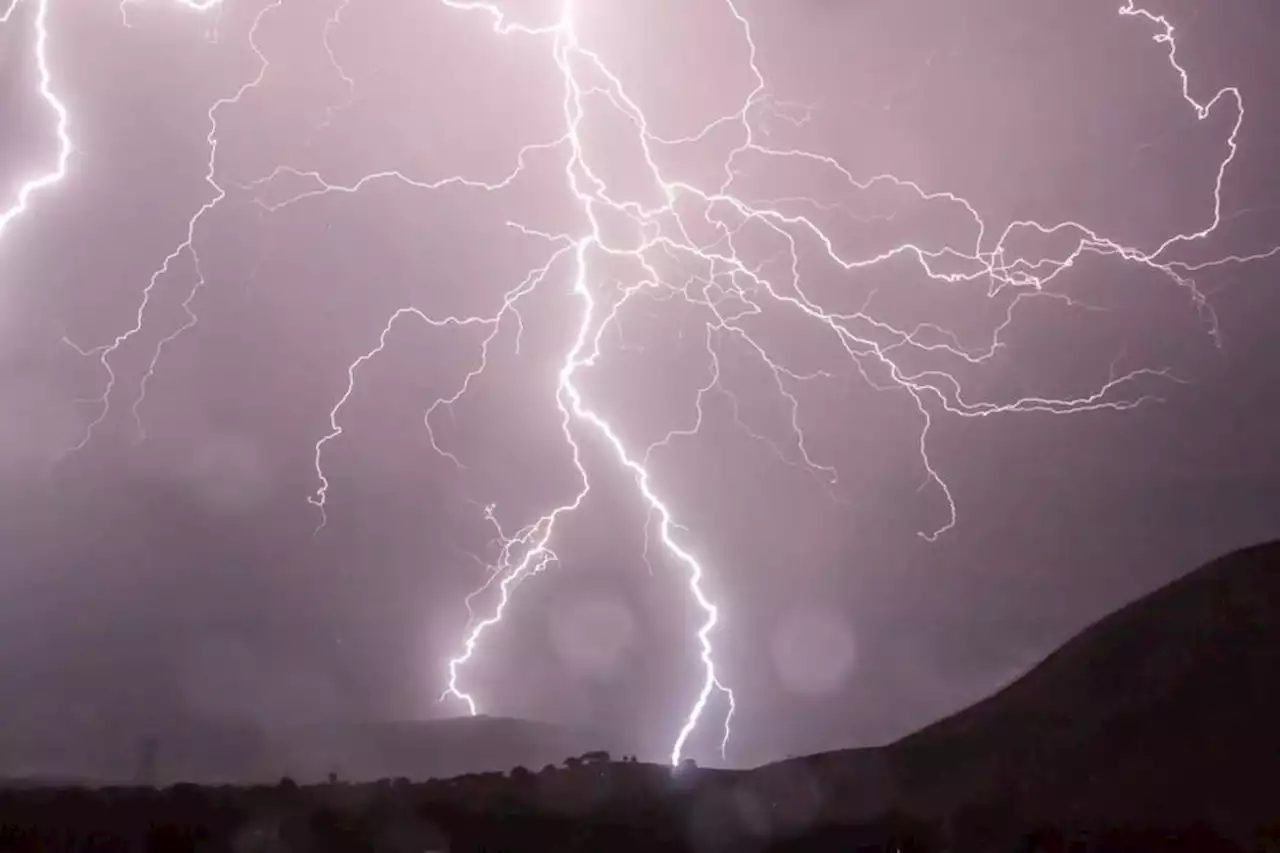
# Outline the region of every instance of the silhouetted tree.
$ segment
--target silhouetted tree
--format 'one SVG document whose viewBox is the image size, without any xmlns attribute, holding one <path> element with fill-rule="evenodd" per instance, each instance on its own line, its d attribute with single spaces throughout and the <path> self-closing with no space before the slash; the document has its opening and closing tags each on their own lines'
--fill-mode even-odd
<svg viewBox="0 0 1280 853">
<path fill-rule="evenodd" d="M 611 762 L 611 757 L 609 752 L 604 750 L 597 750 L 584 753 L 581 757 L 582 764 L 607 764 Z"/>
<path fill-rule="evenodd" d="M 582 762 L 580 758 L 572 756 L 565 759 L 563 763 L 566 768 L 576 768 L 581 766 Z"/>
</svg>

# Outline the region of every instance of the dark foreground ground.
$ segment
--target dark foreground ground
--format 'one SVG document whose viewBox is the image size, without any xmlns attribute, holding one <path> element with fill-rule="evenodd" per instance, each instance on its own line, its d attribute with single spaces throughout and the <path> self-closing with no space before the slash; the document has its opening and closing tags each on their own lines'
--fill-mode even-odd
<svg viewBox="0 0 1280 853">
<path fill-rule="evenodd" d="M 495 774 L 416 784 L 404 780 L 299 787 L 287 780 L 274 787 L 198 787 L 87 789 L 47 788 L 11 789 L 0 793 L 0 851 L 326 851 L 373 851 L 426 853 L 437 851 L 588 851 L 598 853 L 674 851 L 840 851 L 999 853 L 1003 851 L 1103 851 L 1107 853 L 1280 851 L 1280 827 L 1259 828 L 1252 839 L 1226 840 L 1208 826 L 1052 826 L 993 806 L 964 808 L 947 821 L 922 822 L 896 814 L 851 825 L 778 819 L 764 803 L 735 795 L 734 774 L 613 763 L 506 776 Z"/>
</svg>

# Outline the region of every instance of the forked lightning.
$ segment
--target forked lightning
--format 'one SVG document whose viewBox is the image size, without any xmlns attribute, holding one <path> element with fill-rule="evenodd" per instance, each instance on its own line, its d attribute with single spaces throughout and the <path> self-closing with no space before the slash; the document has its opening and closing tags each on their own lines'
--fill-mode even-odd
<svg viewBox="0 0 1280 853">
<path fill-rule="evenodd" d="M 783 364 L 750 330 L 747 319 L 784 305 L 841 348 L 851 367 L 876 389 L 906 394 L 919 414 L 918 446 L 923 478 L 945 500 L 946 516 L 920 535 L 932 541 L 956 524 L 956 503 L 929 456 L 929 430 L 939 414 L 970 418 L 1019 412 L 1073 413 L 1128 409 L 1154 398 L 1150 381 L 1176 381 L 1165 368 L 1112 369 L 1089 394 L 1071 398 L 1028 396 L 1007 403 L 970 399 L 955 376 L 942 369 L 908 369 L 907 353 L 980 365 L 994 356 L 1023 301 L 1047 298 L 1077 304 L 1050 286 L 1086 253 L 1151 268 L 1188 293 L 1216 338 L 1217 322 L 1193 275 L 1216 265 L 1260 260 L 1280 253 L 1280 246 L 1251 256 L 1232 255 L 1194 264 L 1169 258 L 1175 248 L 1208 237 L 1222 224 L 1222 188 L 1237 154 L 1245 107 L 1239 89 L 1227 86 L 1203 103 L 1194 99 L 1187 70 L 1179 60 L 1172 22 L 1129 1 L 1118 13 L 1138 20 L 1164 51 L 1186 104 L 1202 120 L 1221 108 L 1234 116 L 1223 157 L 1217 164 L 1212 203 L 1197 230 L 1173 234 L 1147 249 L 1118 242 L 1078 222 L 1015 221 L 993 236 L 975 207 L 963 197 L 884 173 L 864 179 L 829 155 L 770 145 L 762 123 L 772 118 L 803 125 L 805 112 L 792 113 L 769 92 L 749 20 L 736 0 L 720 0 L 746 49 L 754 87 L 733 111 L 710 119 L 699 132 L 679 139 L 661 136 L 603 56 L 583 43 L 574 19 L 580 0 L 564 0 L 554 21 L 533 25 L 514 19 L 497 3 L 435 0 L 456 13 L 487 16 L 495 38 L 537 40 L 563 82 L 559 137 L 526 144 L 515 162 L 482 177 L 461 175 L 426 183 L 398 171 L 378 171 L 346 185 L 285 165 L 245 186 L 227 187 L 218 179 L 219 116 L 265 79 L 271 66 L 257 38 L 259 22 L 289 0 L 270 0 L 258 11 L 248 38 L 259 62 L 254 77 L 210 106 L 206 181 L 214 196 L 194 211 L 183 237 L 144 286 L 134 324 L 106 344 L 76 349 L 100 360 L 107 380 L 79 449 L 108 416 L 116 385 L 111 359 L 140 332 L 151 297 L 176 260 L 189 254 L 197 279 L 183 304 L 188 321 L 156 346 L 131 407 L 135 419 L 164 348 L 197 321 L 191 304 L 204 280 L 195 246 L 199 226 L 233 192 L 245 193 L 269 213 L 324 195 L 356 193 L 373 182 L 396 181 L 429 192 L 449 185 L 488 193 L 507 187 L 529 168 L 534 156 L 558 163 L 584 222 L 580 234 L 548 234 L 514 221 L 509 226 L 548 243 L 547 259 L 508 289 L 498 311 L 490 316 L 437 316 L 411 305 L 392 313 L 373 347 L 348 367 L 346 390 L 331 409 L 328 430 L 314 445 L 318 488 L 311 497 L 323 528 L 330 484 L 322 467 L 324 447 L 343 432 L 338 420 L 363 364 L 383 351 L 393 325 L 410 319 L 430 327 L 474 326 L 485 330 L 473 368 L 460 377 L 452 395 L 432 403 L 423 418 L 432 447 L 460 467 L 465 461 L 436 442 L 432 416 L 458 402 L 485 373 L 490 347 L 505 329 L 524 330 L 518 303 L 551 280 L 567 281 L 577 316 L 576 331 L 565 346 L 557 384 L 547 390 L 580 484 L 565 502 L 507 534 L 491 505 L 483 513 L 499 534 L 498 557 L 482 586 L 465 599 L 470 618 L 458 654 L 447 662 L 445 697 L 454 697 L 476 714 L 478 703 L 461 682 L 485 635 L 501 622 L 519 585 L 557 560 L 553 545 L 558 525 L 589 498 L 592 480 L 579 443 L 589 435 L 609 449 L 616 464 L 628 472 L 669 557 L 685 572 L 690 597 L 702 614 L 697 640 L 703 675 L 690 711 L 677 728 L 669 759 L 676 765 L 717 693 L 725 699 L 721 751 L 726 749 L 736 700 L 718 671 L 711 638 L 721 615 L 704 588 L 707 569 L 651 476 L 652 455 L 700 431 L 706 395 L 723 392 L 738 412 L 737 401 L 721 383 L 721 347 L 736 340 L 768 370 L 792 431 L 787 448 L 755 432 L 735 414 L 740 427 L 789 464 L 801 466 L 828 488 L 835 486 L 837 470 L 814 456 L 802 428 L 803 412 L 795 390 L 838 369 L 798 372 Z M 628 447 L 613 423 L 590 404 L 577 383 L 582 370 L 599 363 L 605 338 L 636 299 L 681 298 L 704 317 L 708 380 L 697 393 L 691 422 L 673 426 L 665 437 L 646 447 Z M 763 200 L 745 197 L 737 187 L 747 157 L 774 164 L 804 164 L 821 170 L 852 193 L 892 186 L 965 221 L 972 242 L 935 248 L 909 241 L 867 257 L 844 254 L 812 214 L 831 205 L 800 197 Z M 1006 302 L 983 347 L 963 347 L 958 336 L 930 323 L 901 329 L 872 313 L 869 301 L 854 312 L 825 309 L 800 274 L 799 241 L 818 246 L 828 261 L 848 271 L 906 258 L 933 280 L 990 283 L 984 296 Z M 56 144 L 49 168 L 22 184 L 13 203 L 0 214 L 0 237 L 67 173 L 73 152 L 71 116 L 56 94 L 56 73 L 48 66 L 49 0 L 17 0 L 0 19 L 7 24 L 29 3 L 40 96 L 55 118 Z M 615 109 L 629 120 L 644 161 L 638 165 L 662 199 L 650 206 L 617 198 L 602 176 L 605 153 L 590 143 L 582 128 L 592 109 Z M 710 140 L 712 132 L 733 135 L 719 168 L 700 182 L 673 179 L 660 167 L 661 153 Z M 355 0 L 340 0 L 325 11 L 324 48 L 345 88 L 345 100 L 328 108 L 318 132 L 341 118 L 358 85 L 343 68 L 329 39 Z M 747 260 L 748 224 L 776 236 L 786 247 L 784 276 L 771 275 Z M 1056 255 L 1029 256 L 1011 248 L 1013 236 L 1028 233 L 1068 236 L 1071 248 Z M 623 259 L 644 273 L 606 294 L 604 268 Z M 284 175 L 311 188 L 268 203 L 259 192 Z M 639 241 L 625 246 L 607 236 L 604 216 L 633 225 Z M 178 3 L 197 13 L 214 10 L 221 0 L 150 0 Z M 495 599 L 486 616 L 476 617 L 471 605 L 484 592 Z M 129 6 L 145 0 L 122 0 L 119 12 L 127 25 Z M 692 236 L 710 230 L 713 240 Z"/>
</svg>

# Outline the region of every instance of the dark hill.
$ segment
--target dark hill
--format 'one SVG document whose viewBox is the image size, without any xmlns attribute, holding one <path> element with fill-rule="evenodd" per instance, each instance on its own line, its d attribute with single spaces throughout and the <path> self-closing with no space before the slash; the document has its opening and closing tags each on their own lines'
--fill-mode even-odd
<svg viewBox="0 0 1280 853">
<path fill-rule="evenodd" d="M 821 793 L 821 811 L 832 817 L 857 818 L 893 805 L 915 815 L 943 817 L 968 804 L 998 802 L 1017 813 L 1066 821 L 1141 821 L 1167 825 L 1200 819 L 1243 832 L 1280 814 L 1280 543 L 1270 543 L 1229 554 L 1128 605 L 1086 629 L 1020 679 L 990 698 L 884 748 L 823 754 L 760 769 L 761 778 L 808 778 Z"/>
</svg>

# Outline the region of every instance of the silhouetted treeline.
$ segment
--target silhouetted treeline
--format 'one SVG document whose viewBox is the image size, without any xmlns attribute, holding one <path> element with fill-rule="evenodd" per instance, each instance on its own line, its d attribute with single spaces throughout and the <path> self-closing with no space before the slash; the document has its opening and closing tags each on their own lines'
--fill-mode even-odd
<svg viewBox="0 0 1280 853">
<path fill-rule="evenodd" d="M 897 813 L 854 825 L 823 823 L 820 818 L 784 825 L 770 815 L 770 805 L 735 797 L 734 774 L 683 767 L 679 770 L 594 754 L 535 772 L 519 767 L 510 774 L 489 773 L 415 784 L 403 779 L 364 784 L 298 785 L 288 778 L 273 786 L 74 789 L 36 788 L 0 790 L 0 851 L 185 851 L 250 853 L 254 851 L 376 851 L 414 853 L 478 851 L 541 851 L 607 853 L 667 851 L 765 853 L 769 851 L 831 851 L 841 853 L 1166 853 L 1280 853 L 1280 824 L 1260 829 L 1251 843 L 1228 841 L 1204 823 L 1178 827 L 1091 826 L 1065 827 L 1025 820 L 1006 808 L 972 805 L 944 821 L 924 822 Z"/>
</svg>

